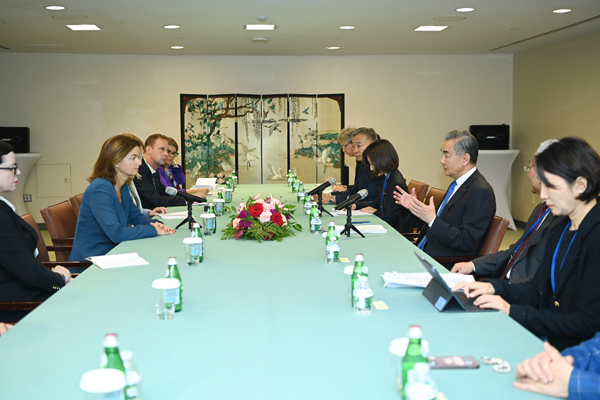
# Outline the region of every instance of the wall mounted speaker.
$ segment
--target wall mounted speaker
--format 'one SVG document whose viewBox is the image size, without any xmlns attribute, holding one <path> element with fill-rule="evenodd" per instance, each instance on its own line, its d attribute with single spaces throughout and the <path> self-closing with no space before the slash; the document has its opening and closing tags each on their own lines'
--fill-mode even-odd
<svg viewBox="0 0 600 400">
<path fill-rule="evenodd" d="M 469 128 L 470 133 L 478 140 L 479 146 L 479 150 L 509 150 L 510 136 L 509 125 L 503 124 L 501 125 L 471 125 Z"/>
<path fill-rule="evenodd" d="M 30 153 L 30 129 L 27 127 L 0 127 L 0 140 L 1 140 L 10 144 L 14 147 L 16 153 Z"/>
</svg>

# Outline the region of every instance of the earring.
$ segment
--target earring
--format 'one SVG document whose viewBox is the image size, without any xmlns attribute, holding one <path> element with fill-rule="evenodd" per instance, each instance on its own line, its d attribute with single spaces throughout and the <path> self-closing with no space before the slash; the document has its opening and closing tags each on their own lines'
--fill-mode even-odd
<svg viewBox="0 0 600 400">
<path fill-rule="evenodd" d="M 583 192 L 583 190 L 581 190 L 580 189 L 579 194 L 582 194 Z"/>
</svg>

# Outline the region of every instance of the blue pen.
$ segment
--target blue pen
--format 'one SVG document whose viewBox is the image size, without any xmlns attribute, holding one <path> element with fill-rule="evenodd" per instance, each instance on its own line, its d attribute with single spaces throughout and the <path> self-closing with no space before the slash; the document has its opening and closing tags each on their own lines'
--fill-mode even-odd
<svg viewBox="0 0 600 400">
<path fill-rule="evenodd" d="M 356 224 L 366 224 L 372 222 L 370 221 L 356 221 L 352 223 Z"/>
</svg>

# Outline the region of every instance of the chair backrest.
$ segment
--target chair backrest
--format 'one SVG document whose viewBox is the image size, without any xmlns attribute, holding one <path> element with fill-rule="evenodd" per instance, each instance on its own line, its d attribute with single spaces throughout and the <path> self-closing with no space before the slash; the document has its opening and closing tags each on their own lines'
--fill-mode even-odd
<svg viewBox="0 0 600 400">
<path fill-rule="evenodd" d="M 478 255 L 480 256 L 497 252 L 499 248 L 504 237 L 506 231 L 509 224 L 509 220 L 496 216 L 495 215 L 489 226 L 483 241 L 479 249 Z"/>
<path fill-rule="evenodd" d="M 38 236 L 37 248 L 38 250 L 38 256 L 36 257 L 40 262 L 49 261 L 50 260 L 46 245 L 43 239 L 42 235 L 36 222 L 31 214 L 25 214 L 21 216 L 25 222 L 27 222 L 36 232 Z"/>
<path fill-rule="evenodd" d="M 429 185 L 426 184 L 418 181 L 411 180 L 408 184 L 409 193 L 412 193 L 413 189 L 415 189 L 416 196 L 419 201 L 422 202 L 424 201 L 426 195 L 429 188 Z"/>
<path fill-rule="evenodd" d="M 69 198 L 69 201 L 77 218 L 79 214 L 83 193 L 82 193 Z"/>
<path fill-rule="evenodd" d="M 431 187 L 425 199 L 425 204 L 429 205 L 429 201 L 432 196 L 434 197 L 434 205 L 437 207 L 442 201 L 446 193 L 446 190 Z"/>
<path fill-rule="evenodd" d="M 74 238 L 77 218 L 69 201 L 64 201 L 40 210 L 40 212 L 45 222 L 52 239 L 59 239 Z"/>
</svg>

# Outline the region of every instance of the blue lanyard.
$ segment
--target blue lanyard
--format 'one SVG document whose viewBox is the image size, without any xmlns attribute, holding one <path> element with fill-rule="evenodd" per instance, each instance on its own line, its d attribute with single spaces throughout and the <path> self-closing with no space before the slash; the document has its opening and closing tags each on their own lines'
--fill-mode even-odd
<svg viewBox="0 0 600 400">
<path fill-rule="evenodd" d="M 546 210 L 542 216 L 535 221 L 528 231 L 524 234 L 522 238 L 518 243 L 513 254 L 514 255 L 519 249 L 524 240 L 532 231 L 538 227 L 538 226 L 544 219 L 551 210 L 549 209 L 547 210 Z"/>
<path fill-rule="evenodd" d="M 566 231 L 571 225 L 571 221 L 569 221 L 562 234 L 555 250 L 552 261 L 551 274 L 551 281 L 553 292 L 555 291 L 555 270 L 557 254 L 561 244 L 563 238 Z M 578 232 L 576 232 L 571 241 L 568 247 L 560 267 L 561 271 L 569 251 Z"/>
<path fill-rule="evenodd" d="M 386 176 L 383 187 L 382 193 L 381 206 L 380 208 L 382 213 L 383 213 L 383 204 L 384 204 L 383 200 L 384 198 L 387 181 L 392 171 L 390 171 Z"/>
</svg>

